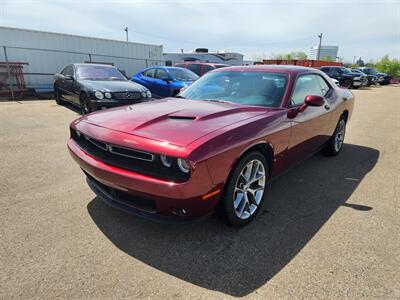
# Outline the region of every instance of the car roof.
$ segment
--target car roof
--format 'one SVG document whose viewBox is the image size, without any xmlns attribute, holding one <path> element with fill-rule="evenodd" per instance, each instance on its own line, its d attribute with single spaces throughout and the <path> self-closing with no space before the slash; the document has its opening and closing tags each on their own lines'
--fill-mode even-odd
<svg viewBox="0 0 400 300">
<path fill-rule="evenodd" d="M 241 71 L 260 72 L 260 71 L 280 73 L 289 73 L 295 75 L 297 74 L 313 72 L 320 73 L 318 69 L 300 66 L 290 65 L 253 65 L 251 66 L 232 66 L 214 70 L 213 72 L 236 71 Z"/>
<path fill-rule="evenodd" d="M 115 66 L 107 64 L 91 63 L 73 63 L 70 65 L 79 66 L 102 66 L 116 68 Z"/>
<path fill-rule="evenodd" d="M 212 66 L 219 65 L 229 66 L 229 65 L 221 63 L 204 62 L 192 61 L 182 61 L 184 62 L 179 62 L 175 64 L 193 64 L 208 65 Z"/>
</svg>

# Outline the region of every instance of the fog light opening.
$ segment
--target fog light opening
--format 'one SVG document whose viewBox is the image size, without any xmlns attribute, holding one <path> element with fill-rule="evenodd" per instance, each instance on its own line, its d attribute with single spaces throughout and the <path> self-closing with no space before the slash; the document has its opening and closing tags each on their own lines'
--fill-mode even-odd
<svg viewBox="0 0 400 300">
<path fill-rule="evenodd" d="M 182 217 L 187 215 L 187 213 L 186 209 L 182 208 L 177 208 L 173 210 L 172 213 L 177 216 L 182 216 Z"/>
</svg>

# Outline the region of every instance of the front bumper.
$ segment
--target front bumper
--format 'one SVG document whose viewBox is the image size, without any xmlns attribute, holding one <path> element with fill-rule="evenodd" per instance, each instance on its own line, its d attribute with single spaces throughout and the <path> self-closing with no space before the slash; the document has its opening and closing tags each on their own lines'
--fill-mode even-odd
<svg viewBox="0 0 400 300">
<path fill-rule="evenodd" d="M 118 208 L 140 216 L 144 216 L 154 219 L 166 218 L 169 219 L 172 217 L 189 220 L 208 215 L 213 212 L 215 207 L 219 200 L 220 193 L 214 195 L 204 200 L 203 196 L 216 191 L 217 187 L 212 182 L 205 163 L 199 163 L 188 181 L 184 182 L 174 182 L 151 177 L 144 175 L 121 169 L 108 165 L 96 159 L 85 152 L 71 139 L 68 142 L 68 148 L 72 157 L 76 161 L 87 176 L 89 185 L 98 196 L 109 204 Z M 144 199 L 152 203 L 149 205 L 135 206 L 134 201 L 130 203 L 129 199 L 121 202 L 116 197 L 110 197 L 110 193 L 103 193 L 108 189 L 118 191 L 124 194 L 126 199 L 130 197 Z M 181 213 L 184 209 L 185 214 Z M 97 186 L 93 183 L 98 183 Z"/>
<path fill-rule="evenodd" d="M 360 81 L 353 81 L 352 85 L 355 86 L 359 87 L 364 85 L 364 82 Z"/>
</svg>

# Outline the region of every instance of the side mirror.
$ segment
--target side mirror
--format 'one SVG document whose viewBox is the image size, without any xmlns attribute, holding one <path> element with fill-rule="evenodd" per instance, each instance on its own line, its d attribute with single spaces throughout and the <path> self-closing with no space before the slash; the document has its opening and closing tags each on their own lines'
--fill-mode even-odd
<svg viewBox="0 0 400 300">
<path fill-rule="evenodd" d="M 315 95 L 309 95 L 305 97 L 304 103 L 300 106 L 289 110 L 287 116 L 290 120 L 291 119 L 295 118 L 298 114 L 299 113 L 304 112 L 307 107 L 310 106 L 316 107 L 324 105 L 325 101 L 323 97 Z"/>
<path fill-rule="evenodd" d="M 160 79 L 168 83 L 171 81 L 171 78 L 167 77 L 163 77 Z"/>
<path fill-rule="evenodd" d="M 305 97 L 305 104 L 309 106 L 315 106 L 313 107 L 319 106 L 323 106 L 325 102 L 323 97 L 314 95 L 309 95 Z"/>
</svg>

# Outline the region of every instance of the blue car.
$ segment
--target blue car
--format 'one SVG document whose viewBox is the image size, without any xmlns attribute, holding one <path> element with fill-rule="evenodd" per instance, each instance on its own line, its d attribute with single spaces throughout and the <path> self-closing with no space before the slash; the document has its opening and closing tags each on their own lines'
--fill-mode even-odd
<svg viewBox="0 0 400 300">
<path fill-rule="evenodd" d="M 136 74 L 131 78 L 131 80 L 144 86 L 149 89 L 155 98 L 161 98 L 174 96 L 179 93 L 180 89 L 188 86 L 200 77 L 188 69 L 177 67 L 156 66 L 147 68 Z"/>
</svg>

